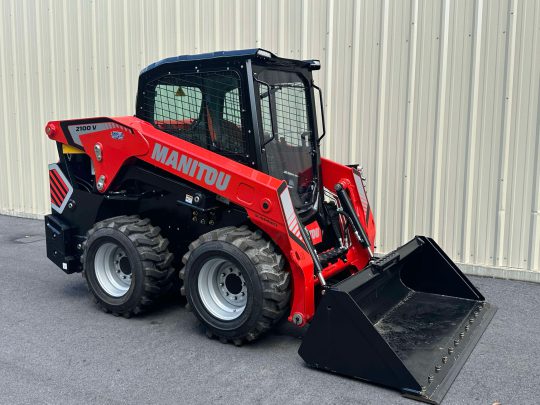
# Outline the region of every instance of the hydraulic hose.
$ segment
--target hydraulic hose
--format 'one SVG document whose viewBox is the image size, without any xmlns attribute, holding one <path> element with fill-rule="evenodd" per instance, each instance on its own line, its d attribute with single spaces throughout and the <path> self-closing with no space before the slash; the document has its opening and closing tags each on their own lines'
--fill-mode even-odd
<svg viewBox="0 0 540 405">
<path fill-rule="evenodd" d="M 302 236 L 305 242 L 308 252 L 312 258 L 314 266 L 315 273 L 319 280 L 322 287 L 326 287 L 326 282 L 322 274 L 323 268 L 317 253 L 312 243 L 311 238 L 309 234 L 306 230 L 301 222 L 299 222 L 299 229 Z"/>
</svg>

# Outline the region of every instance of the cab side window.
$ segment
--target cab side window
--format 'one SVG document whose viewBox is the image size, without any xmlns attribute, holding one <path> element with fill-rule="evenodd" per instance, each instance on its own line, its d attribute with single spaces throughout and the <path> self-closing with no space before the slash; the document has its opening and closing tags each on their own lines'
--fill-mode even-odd
<svg viewBox="0 0 540 405">
<path fill-rule="evenodd" d="M 148 108 L 151 114 L 147 114 L 155 127 L 187 141 L 225 155 L 233 155 L 240 158 L 247 153 L 247 144 L 243 130 L 243 103 L 240 77 L 233 71 L 224 71 L 166 75 L 148 84 L 147 96 L 144 108 Z"/>
</svg>

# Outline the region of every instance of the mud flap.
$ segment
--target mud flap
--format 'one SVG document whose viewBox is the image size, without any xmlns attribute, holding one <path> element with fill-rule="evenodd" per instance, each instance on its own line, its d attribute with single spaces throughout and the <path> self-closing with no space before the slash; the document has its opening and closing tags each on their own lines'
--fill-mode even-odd
<svg viewBox="0 0 540 405">
<path fill-rule="evenodd" d="M 497 308 L 485 302 L 484 297 L 432 239 L 418 236 L 390 254 L 369 265 L 361 272 L 342 281 L 326 290 L 299 350 L 300 355 L 308 365 L 325 370 L 397 389 L 405 396 L 430 403 L 440 403 L 494 315 Z"/>
</svg>

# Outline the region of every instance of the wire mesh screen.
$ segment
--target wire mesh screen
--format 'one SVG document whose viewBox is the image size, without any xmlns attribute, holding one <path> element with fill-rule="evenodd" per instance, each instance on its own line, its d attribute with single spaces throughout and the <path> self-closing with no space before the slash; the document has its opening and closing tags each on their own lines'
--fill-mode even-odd
<svg viewBox="0 0 540 405">
<path fill-rule="evenodd" d="M 206 148 L 227 153 L 246 154 L 246 144 L 242 129 L 242 112 L 241 85 L 238 73 L 231 71 L 224 72 L 209 72 L 189 74 L 169 74 L 148 83 L 143 94 L 142 112 L 146 119 L 158 128 L 180 138 Z"/>
<path fill-rule="evenodd" d="M 308 118 L 306 99 L 306 89 L 302 82 L 298 83 L 280 83 L 272 86 L 267 90 L 264 88 L 269 87 L 263 85 L 261 91 L 262 95 L 261 102 L 261 113 L 263 124 L 263 130 L 266 137 L 270 137 L 272 133 L 272 118 L 274 122 L 273 125 L 274 135 L 279 142 L 283 142 L 291 146 L 310 146 L 311 134 Z M 275 110 L 270 111 L 271 107 Z"/>
<path fill-rule="evenodd" d="M 258 75 L 259 104 L 264 136 L 266 140 L 266 154 L 269 172 L 272 176 L 285 180 L 289 188 L 293 204 L 298 209 L 304 209 L 312 204 L 316 186 L 314 182 L 312 125 L 310 121 L 308 97 L 308 89 L 298 74 L 291 72 L 272 70 L 265 70 Z"/>
</svg>

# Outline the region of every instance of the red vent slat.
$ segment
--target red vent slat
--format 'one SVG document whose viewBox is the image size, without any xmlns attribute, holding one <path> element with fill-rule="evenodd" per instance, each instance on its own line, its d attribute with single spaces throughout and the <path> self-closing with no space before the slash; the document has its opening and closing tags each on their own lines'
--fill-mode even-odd
<svg viewBox="0 0 540 405">
<path fill-rule="evenodd" d="M 56 205 L 59 206 L 61 205 L 65 195 L 63 197 L 62 194 L 61 194 L 53 183 L 50 184 L 51 193 L 51 197 Z"/>
<path fill-rule="evenodd" d="M 68 192 L 68 188 L 64 182 L 61 177 L 56 171 L 57 170 L 52 170 L 51 172 L 54 177 L 57 181 L 57 182 L 64 194 Z"/>
<path fill-rule="evenodd" d="M 67 189 L 61 186 L 61 184 L 58 180 L 53 171 L 51 171 L 50 176 L 51 185 L 55 185 L 59 195 L 60 196 L 63 198 L 67 193 Z"/>
</svg>

